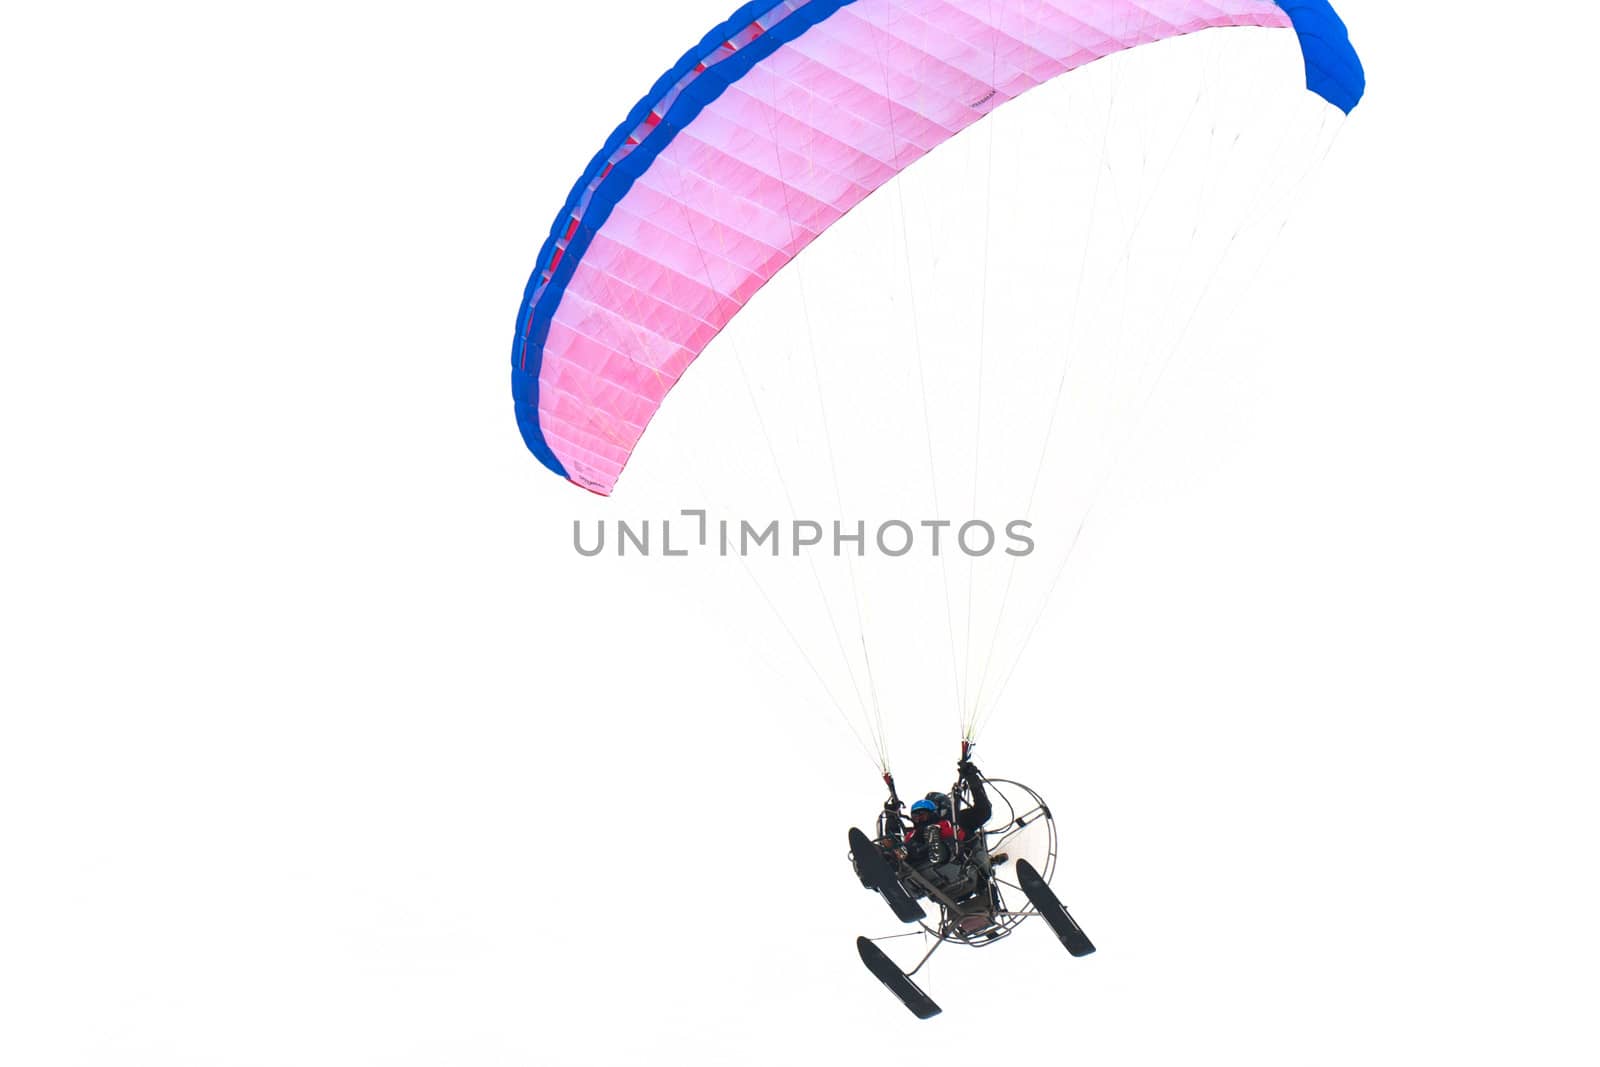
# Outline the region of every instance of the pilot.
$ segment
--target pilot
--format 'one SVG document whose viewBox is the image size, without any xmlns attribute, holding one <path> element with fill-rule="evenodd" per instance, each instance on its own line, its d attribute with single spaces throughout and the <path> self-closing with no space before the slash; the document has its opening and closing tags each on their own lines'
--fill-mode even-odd
<svg viewBox="0 0 1600 1067">
<path fill-rule="evenodd" d="M 907 858 L 913 863 L 926 862 L 937 866 L 951 859 L 952 846 L 967 840 L 985 824 L 992 813 L 992 806 L 983 787 L 981 774 L 969 760 L 959 763 L 960 778 L 971 789 L 973 804 L 952 817 L 952 806 L 949 796 L 934 791 L 911 805 L 912 828 L 906 833 Z M 929 832 L 936 825 L 937 832 Z"/>
</svg>

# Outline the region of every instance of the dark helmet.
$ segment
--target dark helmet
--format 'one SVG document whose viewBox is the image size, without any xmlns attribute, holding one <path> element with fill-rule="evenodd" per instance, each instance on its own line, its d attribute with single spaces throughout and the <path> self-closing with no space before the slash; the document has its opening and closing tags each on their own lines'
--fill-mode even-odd
<svg viewBox="0 0 1600 1067">
<path fill-rule="evenodd" d="M 946 794 L 936 791 L 927 793 L 925 802 L 932 804 L 937 812 L 939 818 L 948 819 L 952 817 L 953 810 L 950 797 Z"/>
<path fill-rule="evenodd" d="M 938 807 L 933 801 L 926 799 L 914 801 L 910 808 L 912 819 L 916 821 L 919 814 L 924 815 L 930 819 L 937 818 L 939 814 Z"/>
</svg>

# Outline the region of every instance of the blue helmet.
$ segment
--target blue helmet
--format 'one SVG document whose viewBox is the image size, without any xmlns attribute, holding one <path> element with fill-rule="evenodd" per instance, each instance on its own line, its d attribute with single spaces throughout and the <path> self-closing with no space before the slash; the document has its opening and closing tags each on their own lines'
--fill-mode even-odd
<svg viewBox="0 0 1600 1067">
<path fill-rule="evenodd" d="M 912 805 L 910 809 L 913 817 L 920 812 L 926 813 L 931 817 L 936 817 L 938 813 L 938 806 L 933 802 L 926 799 L 916 800 Z"/>
</svg>

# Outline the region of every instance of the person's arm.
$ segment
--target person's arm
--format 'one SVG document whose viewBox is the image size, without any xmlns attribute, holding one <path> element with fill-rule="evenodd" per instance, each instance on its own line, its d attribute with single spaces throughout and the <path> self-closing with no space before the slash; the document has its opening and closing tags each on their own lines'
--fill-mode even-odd
<svg viewBox="0 0 1600 1067">
<path fill-rule="evenodd" d="M 960 776 L 970 789 L 973 799 L 972 805 L 960 811 L 957 818 L 958 825 L 970 835 L 976 833 L 988 820 L 992 814 L 992 806 L 984 788 L 982 776 L 975 766 L 969 762 L 963 762 L 960 766 Z"/>
</svg>

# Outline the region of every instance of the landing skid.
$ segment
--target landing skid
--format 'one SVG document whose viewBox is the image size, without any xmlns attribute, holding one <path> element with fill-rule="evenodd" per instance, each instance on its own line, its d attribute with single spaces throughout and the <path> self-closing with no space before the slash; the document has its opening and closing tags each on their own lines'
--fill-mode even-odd
<svg viewBox="0 0 1600 1067">
<path fill-rule="evenodd" d="M 1038 913 L 1043 917 L 1072 956 L 1083 957 L 1097 951 L 1093 944 L 1032 865 L 1025 860 L 1018 860 L 1016 866 L 1020 886 Z"/>
<path fill-rule="evenodd" d="M 926 912 L 919 903 L 906 894 L 879 848 L 858 829 L 853 828 L 848 832 L 851 854 L 858 876 L 864 885 L 879 892 L 899 920 L 905 923 L 916 923 L 927 918 Z"/>
<path fill-rule="evenodd" d="M 857 942 L 858 951 L 863 962 L 871 973 L 886 987 L 919 1019 L 927 1019 L 939 1014 L 943 1010 L 886 956 L 872 941 L 865 937 L 858 937 Z"/>
</svg>

